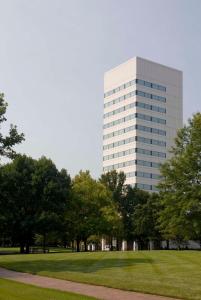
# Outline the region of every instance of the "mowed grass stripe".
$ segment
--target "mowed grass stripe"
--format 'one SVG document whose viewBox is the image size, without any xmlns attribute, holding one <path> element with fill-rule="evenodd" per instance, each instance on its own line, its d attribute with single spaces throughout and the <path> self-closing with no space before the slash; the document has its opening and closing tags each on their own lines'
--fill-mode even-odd
<svg viewBox="0 0 201 300">
<path fill-rule="evenodd" d="M 0 300 L 92 300 L 96 298 L 79 295 L 73 293 L 57 291 L 57 290 L 41 288 L 30 285 L 20 283 L 5 279 L 0 279 Z"/>
<path fill-rule="evenodd" d="M 107 286 L 117 288 L 169 296 L 187 299 L 201 300 L 201 252 L 197 251 L 143 251 L 135 252 L 129 251 L 127 252 L 106 252 L 84 253 L 72 253 L 25 255 L 14 255 L 0 256 L 0 265 L 14 270 L 28 272 L 41 275 L 75 281 Z"/>
</svg>

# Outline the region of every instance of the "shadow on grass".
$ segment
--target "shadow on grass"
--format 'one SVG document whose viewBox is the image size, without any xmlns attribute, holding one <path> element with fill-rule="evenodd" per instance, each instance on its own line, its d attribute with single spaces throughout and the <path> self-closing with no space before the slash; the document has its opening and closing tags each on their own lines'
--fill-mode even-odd
<svg viewBox="0 0 201 300">
<path fill-rule="evenodd" d="M 0 251 L 0 256 L 3 255 L 12 255 L 19 254 L 19 251 L 11 251 L 13 252 L 9 251 Z"/>
<path fill-rule="evenodd" d="M 74 259 L 67 259 L 52 261 L 54 260 L 32 260 L 12 262 L 1 263 L 1 266 L 10 269 L 18 271 L 33 273 L 44 272 L 49 272 L 53 273 L 58 272 L 72 272 L 91 273 L 107 269 L 117 268 L 121 268 L 133 266 L 141 264 L 153 264 L 154 260 L 146 258 L 124 258 L 120 259 L 114 258 L 105 258 L 100 260 L 91 258 L 91 259 L 79 259 L 78 260 Z"/>
</svg>

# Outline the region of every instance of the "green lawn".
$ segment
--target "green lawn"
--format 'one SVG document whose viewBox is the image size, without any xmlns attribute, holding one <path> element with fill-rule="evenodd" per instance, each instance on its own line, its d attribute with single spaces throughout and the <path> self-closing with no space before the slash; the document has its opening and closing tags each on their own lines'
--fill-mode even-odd
<svg viewBox="0 0 201 300">
<path fill-rule="evenodd" d="M 0 247 L 0 255 L 2 254 L 19 253 L 20 253 L 20 248 L 18 247 Z M 48 248 L 50 253 L 55 253 L 55 252 L 59 253 L 68 252 L 72 252 L 72 250 L 71 249 L 67 249 L 62 247 L 46 247 Z M 43 248 L 40 246 L 36 247 L 34 248 Z"/>
<path fill-rule="evenodd" d="M 59 278 L 88 283 L 108 286 L 123 289 L 143 292 L 196 300 L 201 298 L 201 252 L 197 251 L 141 251 L 137 252 L 107 252 L 85 253 L 65 253 L 25 255 L 4 255 L 0 256 L 0 265 L 10 269 Z"/>
<path fill-rule="evenodd" d="M 0 300 L 85 300 L 96 299 L 94 298 L 88 297 L 75 294 L 71 293 L 56 291 L 52 289 L 47 289 L 31 286 L 33 285 L 27 285 L 8 280 L 5 280 L 0 278 Z"/>
<path fill-rule="evenodd" d="M 0 254 L 9 253 L 19 253 L 20 251 L 21 250 L 17 247 L 0 247 Z"/>
</svg>

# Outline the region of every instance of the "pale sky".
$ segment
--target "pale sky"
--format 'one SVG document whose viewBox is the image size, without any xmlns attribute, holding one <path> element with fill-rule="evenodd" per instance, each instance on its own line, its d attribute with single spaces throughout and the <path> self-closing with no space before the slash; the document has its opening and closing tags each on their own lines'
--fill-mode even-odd
<svg viewBox="0 0 201 300">
<path fill-rule="evenodd" d="M 184 78 L 184 121 L 194 113 L 201 110 L 201 0 L 64 0 L 0 0 L 0 91 L 5 93 L 9 105 L 8 110 L 8 121 L 18 125 L 19 130 L 25 132 L 26 140 L 16 150 L 36 158 L 45 155 L 53 160 L 59 168 L 66 168 L 73 177 L 80 170 L 89 169 L 94 177 L 98 177 L 102 169 L 102 125 L 103 103 L 103 75 L 105 71 L 135 56 L 140 56 L 182 70 Z"/>
</svg>

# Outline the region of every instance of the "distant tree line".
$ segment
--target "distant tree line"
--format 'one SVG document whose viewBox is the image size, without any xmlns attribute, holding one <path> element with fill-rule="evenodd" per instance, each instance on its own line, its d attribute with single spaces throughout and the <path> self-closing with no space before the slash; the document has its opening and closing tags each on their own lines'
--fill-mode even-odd
<svg viewBox="0 0 201 300">
<path fill-rule="evenodd" d="M 128 249 L 132 249 L 134 240 L 138 243 L 139 249 L 148 249 L 150 240 L 154 245 L 154 249 L 159 249 L 163 240 L 175 240 L 179 245 L 183 242 L 191 239 L 201 241 L 201 113 L 196 113 L 185 127 L 179 130 L 175 142 L 175 146 L 172 150 L 172 158 L 166 161 L 161 167 L 162 179 L 159 186 L 159 193 L 149 193 L 125 184 L 126 176 L 122 171 L 118 173 L 114 170 L 104 174 L 97 180 L 93 179 L 88 171 L 82 171 L 72 179 L 65 169 L 59 171 L 53 162 L 45 157 L 36 160 L 25 155 L 16 154 L 13 147 L 24 140 L 24 135 L 18 133 L 17 127 L 12 125 L 7 136 L 0 132 L 0 158 L 9 157 L 10 163 L 0 164 L 0 245 L 19 245 L 21 253 L 29 253 L 31 246 L 39 244 L 45 249 L 46 245 L 54 245 L 71 246 L 76 251 L 80 251 L 80 244 L 86 252 L 90 243 L 96 244 L 96 249 L 100 249 L 100 241 L 102 237 L 106 238 L 109 244 L 110 250 L 114 250 L 113 241 L 115 237 L 116 243 L 115 249 L 120 250 L 123 239 L 127 241 Z M 7 105 L 3 94 L 0 94 L 0 125 L 7 120 L 5 116 Z"/>
</svg>

